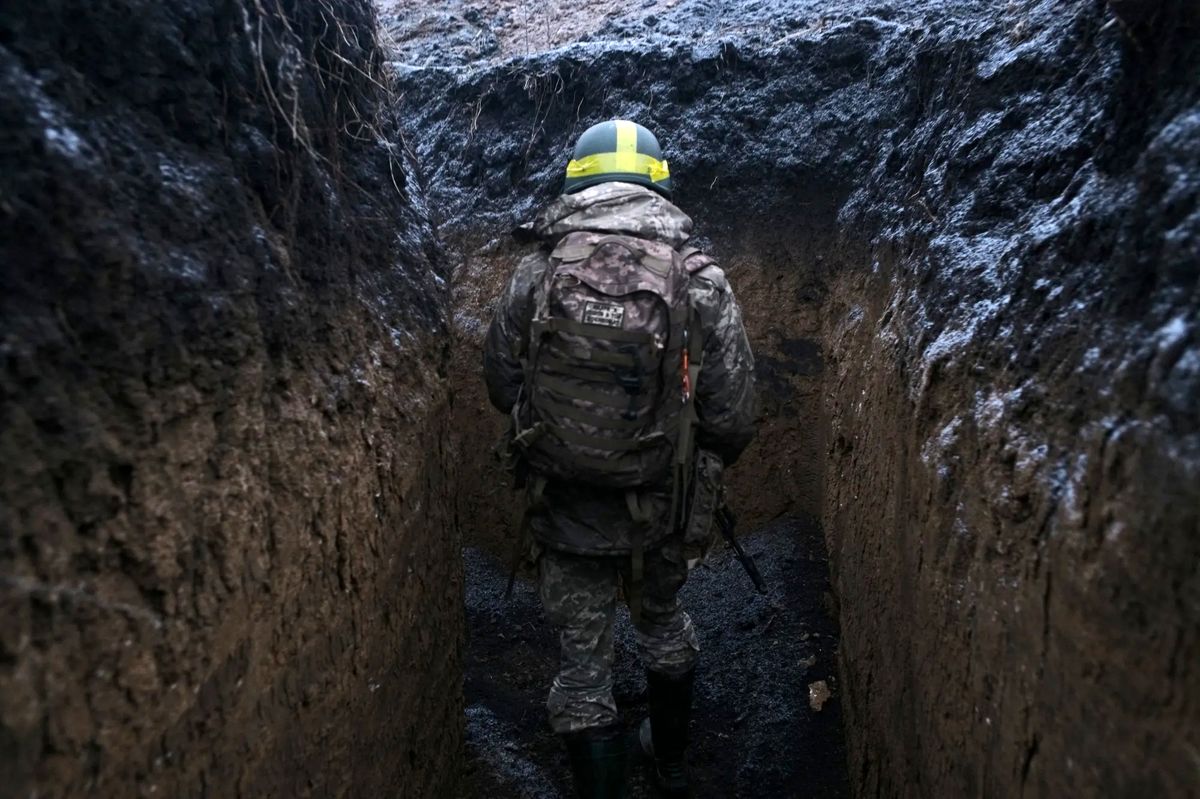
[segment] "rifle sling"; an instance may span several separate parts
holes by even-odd
[[[627,506],[634,524],[632,537],[630,583],[628,587],[628,602],[632,624],[639,627],[642,617],[642,592],[644,573],[644,533],[652,520],[650,512],[643,504],[637,489],[632,489],[625,493]]]

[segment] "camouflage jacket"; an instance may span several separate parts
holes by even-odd
[[[491,402],[499,410],[509,414],[517,400],[525,377],[520,355],[528,350],[528,331],[533,312],[533,292],[548,265],[548,251],[566,234],[581,230],[639,236],[681,248],[690,236],[693,221],[673,204],[647,188],[625,183],[604,183],[552,201],[528,227],[544,244],[519,262],[498,305],[484,344],[483,368]],[[689,257],[703,259],[701,264],[688,263],[692,276],[688,289],[692,305],[698,312],[704,334],[703,365],[695,390],[698,446],[718,453],[727,465],[735,461],[754,435],[753,357],[742,323],[742,314],[723,271],[708,256],[698,253]],[[634,529],[623,491],[551,482],[544,492],[544,507],[531,518],[532,532],[541,545],[582,554],[628,554]],[[670,495],[653,491],[644,498],[656,520],[645,540],[649,547],[661,541],[669,534]]]

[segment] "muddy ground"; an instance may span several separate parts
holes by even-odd
[[[755,559],[770,589],[760,596],[728,549],[715,552],[709,564],[693,571],[680,597],[696,623],[702,650],[698,668],[691,759],[698,798],[807,797],[849,797],[837,675],[837,627],[830,614],[826,558],[820,529],[812,518],[789,517],[744,537],[744,546]],[[507,579],[506,560],[475,546],[465,550],[468,636],[465,689],[467,712],[467,777],[464,796],[545,799],[574,796],[562,742],[548,730],[544,708],[546,692],[558,665],[557,635],[544,621],[533,583],[521,580],[508,603],[501,598]],[[629,615],[623,607],[617,619],[615,693],[624,723],[632,731],[647,712],[645,679],[637,661]],[[633,769],[633,798],[655,796],[645,777],[645,761],[638,760]],[[816,710],[810,703],[809,686],[823,681],[833,695]]]

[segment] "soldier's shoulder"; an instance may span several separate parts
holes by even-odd
[[[519,258],[516,268],[517,272],[539,272],[543,270],[548,262],[548,250],[543,246],[538,246],[531,249]]]
[[[731,289],[726,274],[712,257],[700,252],[692,252],[685,257],[684,264],[691,278],[690,283],[693,290],[710,291],[725,293]]]
[[[513,272],[512,283],[523,290],[527,290],[541,278],[548,263],[547,253],[543,247],[537,247],[527,252],[519,258]]]

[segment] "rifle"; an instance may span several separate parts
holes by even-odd
[[[747,573],[759,593],[766,594],[767,589],[762,577],[753,559],[744,549],[735,537],[736,518],[727,505],[723,504],[717,509],[715,516],[718,526],[723,537]]]

